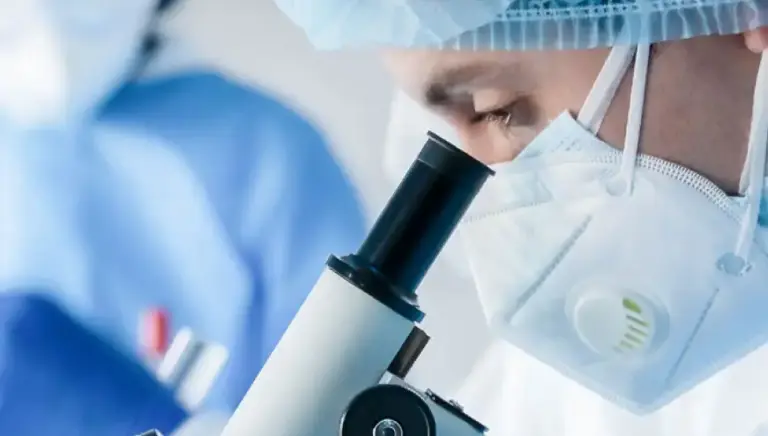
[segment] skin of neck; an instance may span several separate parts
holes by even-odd
[[[737,194],[740,175],[744,164],[751,118],[756,78],[760,56],[747,49],[741,37],[708,37],[679,42],[656,44],[650,63],[643,121],[640,151],[687,167],[704,175],[730,194]],[[600,135],[607,143],[623,144],[632,79],[631,70],[626,76],[601,128]]]

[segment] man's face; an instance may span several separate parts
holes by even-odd
[[[511,160],[553,119],[566,110],[577,114],[608,54],[608,49],[585,51],[517,52],[460,52],[406,51],[388,52],[385,57],[387,65],[408,93],[447,119],[457,130],[467,150],[485,163],[496,163]],[[744,160],[756,71],[759,63],[759,56],[749,51],[740,37],[713,37],[653,46],[642,133],[641,152],[682,164],[706,176],[729,192],[735,192]],[[625,78],[603,124],[599,137],[620,149],[624,137],[632,75],[631,70]]]

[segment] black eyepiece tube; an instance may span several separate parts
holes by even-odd
[[[492,170],[433,132],[428,132],[428,140],[416,160],[412,165],[385,207],[355,257],[373,268],[402,293],[413,295],[429,269],[473,200],[489,176],[494,174]]]
[[[474,198],[489,176],[494,174],[492,170],[434,133],[428,131],[428,140],[385,207],[357,253],[339,258],[331,255],[325,265],[361,290],[404,317],[414,322],[422,321],[424,314],[419,307],[416,290]]]

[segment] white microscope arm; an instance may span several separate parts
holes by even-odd
[[[457,404],[444,400],[430,392],[419,392],[402,381],[429,338],[416,325],[425,317],[417,303],[416,290],[471,202],[492,172],[489,168],[430,131],[426,143],[356,254],[343,257],[330,256],[324,271],[220,436],[478,436],[486,433],[486,428],[464,413]]]

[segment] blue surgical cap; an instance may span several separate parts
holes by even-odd
[[[768,0],[276,0],[279,7],[305,31],[314,45],[322,49],[355,48],[377,46],[409,48],[429,48],[467,50],[531,50],[592,48],[620,44],[635,44],[685,39],[698,36],[732,34],[768,25]]]

